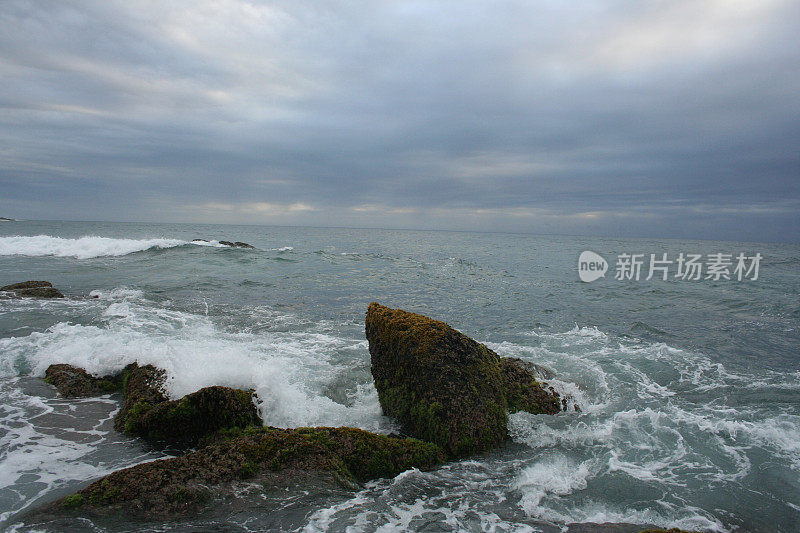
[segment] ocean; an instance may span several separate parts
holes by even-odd
[[[210,384],[256,389],[263,423],[274,426],[350,426],[386,433],[399,428],[382,414],[372,380],[363,320],[371,301],[439,318],[501,354],[535,362],[553,373],[548,382],[569,399],[569,410],[555,416],[518,413],[510,416],[511,438],[503,448],[425,472],[415,470],[366,484],[360,491],[314,490],[300,486],[252,496],[252,506],[177,524],[95,524],[83,521],[42,529],[176,531],[260,531],[268,529],[307,531],[580,531],[580,524],[612,523],[645,524],[708,531],[799,531],[800,521],[800,244],[627,239],[521,234],[189,224],[24,221],[0,223],[0,285],[27,280],[49,280],[69,297],[62,300],[0,299],[0,529],[28,530],[20,523],[25,512],[73,492],[110,471],[172,454],[112,430],[117,396],[65,401],[40,379],[50,363],[69,363],[100,374],[118,371],[130,362],[151,363],[168,371],[168,394],[176,398]],[[620,254],[735,254],[763,255],[757,279],[633,279],[615,280],[614,265]],[[589,249],[610,263],[606,276],[587,284],[578,278],[578,256]],[[247,241],[257,249],[234,249],[215,244],[220,240]]]

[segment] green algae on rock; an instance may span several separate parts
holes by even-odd
[[[204,436],[224,428],[242,428],[261,423],[251,392],[242,390],[219,386],[213,386],[201,389],[178,400],[157,403],[148,408],[146,406],[130,411],[125,426],[125,433],[139,435],[147,440],[182,446],[193,446]]]
[[[554,390],[545,388],[536,379],[533,373],[527,369],[524,361],[517,358],[502,357],[499,362],[502,382],[508,412],[524,411],[536,414],[555,414],[562,410],[562,403],[558,395]]]
[[[115,429],[121,432],[134,433],[135,423],[139,416],[150,409],[155,405],[169,400],[164,389],[166,378],[166,372],[151,365],[140,366],[136,363],[132,363],[123,370],[123,388],[124,400],[121,408],[114,421]]]
[[[53,504],[46,512],[60,511],[85,516],[97,516],[117,513],[134,518],[175,518],[193,513],[207,506],[219,495],[228,493],[232,484],[242,480],[252,483],[273,483],[277,480],[310,472],[328,477],[341,485],[354,487],[356,483],[384,477],[393,477],[410,468],[431,469],[445,461],[443,450],[434,444],[408,438],[388,437],[353,428],[330,428],[326,427],[287,429],[250,427],[245,429],[222,430],[208,439],[209,444],[183,456],[149,462],[117,471],[93,483],[84,489]]]
[[[404,424],[412,436],[441,445],[451,457],[462,457],[499,446],[507,437],[507,413],[498,355],[486,347],[445,324],[421,315],[370,303],[366,318],[366,329],[373,374],[383,412]]]
[[[169,400],[164,389],[166,372],[151,365],[140,366],[134,362],[123,372],[125,401],[115,420],[116,429],[130,435],[136,435],[150,441],[182,446],[194,446],[202,437],[224,428],[240,428],[261,424],[251,392],[222,386],[206,387],[177,400]]]
[[[101,395],[122,390],[122,373],[100,377],[93,376],[83,369],[67,364],[52,364],[45,370],[45,381],[55,387],[61,395],[67,398],[88,397]]]

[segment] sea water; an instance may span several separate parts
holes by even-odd
[[[135,361],[157,365],[168,372],[167,391],[174,399],[210,384],[256,389],[263,423],[274,426],[352,426],[385,433],[400,429],[382,414],[372,379],[363,323],[367,304],[374,301],[441,319],[501,354],[533,361],[553,373],[548,382],[570,400],[568,410],[556,416],[517,413],[510,416],[511,439],[503,448],[427,472],[410,470],[395,478],[373,481],[356,491],[311,490],[304,486],[268,494],[254,489],[252,504],[209,521],[141,525],[142,530],[232,529],[258,531],[266,529],[361,531],[408,529],[422,531],[579,531],[582,524],[623,523],[718,531],[799,531],[800,515],[800,246],[793,244],[591,238],[585,237],[358,229],[28,221],[0,223],[0,285],[32,279],[50,281],[69,297],[62,300],[0,299],[0,527],[18,529],[26,512],[81,488],[108,472],[173,453],[118,434],[112,428],[118,397],[64,400],[40,379],[50,363],[69,363],[103,375]],[[762,253],[758,280],[615,280],[612,263],[623,252],[676,256],[680,253]],[[611,262],[607,276],[589,284],[578,280],[577,257],[587,249]],[[219,240],[246,241],[257,249],[227,248]],[[96,524],[81,521],[43,528],[95,528]]]

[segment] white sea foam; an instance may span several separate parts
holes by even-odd
[[[518,356],[557,370],[556,377],[546,380],[562,394],[571,396],[580,409],[552,417],[519,412],[510,416],[509,429],[513,440],[532,449],[521,458],[489,457],[451,464],[432,472],[408,471],[395,479],[373,483],[353,498],[310,514],[306,530],[313,531],[348,525],[357,530],[413,529],[434,521],[456,529],[532,531],[537,521],[565,524],[571,522],[624,522],[717,531],[726,530],[718,515],[686,505],[679,495],[706,485],[739,487],[746,476],[758,475],[757,456],[767,454],[772,461],[800,471],[800,416],[695,400],[711,392],[757,383],[759,387],[786,389],[798,375],[765,374],[757,379],[736,373],[700,354],[656,343],[616,339],[594,328],[576,327],[565,332],[537,334],[534,345],[508,343],[489,344],[498,354]],[[22,359],[40,376],[49,363],[68,362],[101,374],[121,369],[128,362],[152,363],[168,371],[168,393],[175,398],[204,386],[217,384],[256,389],[261,399],[259,409],[265,424],[287,427],[307,425],[351,425],[385,432],[391,425],[381,414],[375,389],[371,382],[351,386],[344,400],[333,401],[328,393],[350,369],[337,355],[344,351],[366,352],[364,338],[342,337],[336,324],[311,320],[265,308],[250,308],[248,318],[255,326],[232,331],[216,324],[211,317],[176,310],[147,301],[137,289],[121,288],[95,292],[99,299],[85,304],[102,306],[98,324],[82,325],[60,322],[44,332],[0,340],[0,375],[14,376]],[[607,497],[597,488],[620,478],[630,485],[665,493],[664,500],[653,501]]]
[[[69,257],[84,259],[108,256],[121,256],[153,248],[169,248],[186,244],[186,241],[175,239],[120,239],[92,236],[86,236],[75,239],[40,235],[36,236],[22,236],[0,237],[0,255],[48,256]]]
[[[521,490],[524,494],[521,505],[531,514],[535,516],[541,516],[540,504],[545,495],[552,494],[563,496],[587,487],[587,481],[594,467],[590,466],[588,461],[577,464],[559,453],[551,457],[538,461],[534,464],[524,469],[512,485],[513,490]]]
[[[78,238],[66,238],[43,235],[35,236],[18,236],[0,237],[0,255],[18,255],[34,257],[43,256],[70,257],[81,259],[121,256],[154,248],[164,249],[187,245],[191,245],[211,247],[226,247],[217,241],[190,241],[167,238],[137,239],[124,239],[94,236],[85,236]]]
[[[19,386],[17,378],[0,378],[0,393],[4,401],[0,409],[0,419],[3,429],[0,433],[0,495],[5,506],[0,513],[0,528],[5,524],[11,515],[36,505],[39,498],[54,490],[78,481],[93,479],[125,466],[160,457],[164,454],[139,451],[137,445],[131,446],[128,438],[108,432],[112,417],[118,409],[118,402],[107,398],[99,398],[64,400],[59,398],[51,399],[25,393]],[[101,448],[106,450],[102,461],[93,460],[92,456]],[[84,416],[84,409],[90,409],[94,415],[100,415],[100,419],[88,418]],[[111,453],[107,450],[125,448],[127,454]]]
[[[349,425],[375,430],[389,430],[394,427],[382,414],[373,383],[356,385],[346,392],[346,405],[333,400],[324,393],[350,367],[337,365],[332,359],[333,352],[362,346],[363,340],[343,338],[323,332],[268,331],[258,334],[226,332],[206,316],[168,309],[137,299],[138,294],[116,290],[104,295],[111,301],[102,313],[103,325],[82,325],[63,322],[29,336],[0,339],[0,374],[15,375],[19,359],[26,360],[34,375],[41,376],[49,364],[64,363],[76,365],[98,375],[119,371],[127,364],[136,361],[165,369],[169,377],[166,386],[169,396],[177,398],[206,386],[219,385],[256,390],[261,401],[258,406],[265,423],[274,426],[289,427],[309,425]],[[128,298],[114,299],[115,295],[129,294]]]
[[[125,287],[119,287],[109,291],[97,290],[92,290],[90,293],[90,297],[96,298],[102,300],[110,301],[130,299],[143,299],[144,295],[143,291],[136,289],[132,289]]]

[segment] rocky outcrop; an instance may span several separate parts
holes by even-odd
[[[554,414],[561,410],[561,402],[555,391],[544,388],[518,359],[501,358],[491,350],[442,322],[417,314],[372,303],[369,307],[366,318],[366,330],[375,384],[384,413],[399,420],[414,437],[433,442],[443,447],[450,456],[462,457],[500,445],[507,438],[507,410]]]
[[[124,403],[115,420],[115,428],[127,434],[141,437],[148,441],[180,446],[194,446],[204,437],[224,428],[243,428],[261,423],[251,392],[220,386],[206,387],[177,400],[169,400],[164,389],[166,376],[164,371],[151,365],[140,366],[135,363],[126,367],[124,374]]]
[[[677,528],[666,529],[658,528],[653,529],[649,529],[641,531],[640,533],[693,533],[688,531]]]
[[[122,374],[111,375],[100,377],[93,376],[84,370],[67,364],[54,364],[47,368],[45,374],[45,381],[55,387],[62,396],[69,398],[96,396],[122,390]]]
[[[346,486],[383,477],[393,477],[409,468],[430,469],[444,461],[444,453],[438,446],[414,439],[383,436],[352,428],[311,428],[285,429],[253,428],[222,431],[213,437],[211,444],[183,456],[145,463],[115,472],[93,483],[86,488],[53,504],[45,512],[66,512],[82,516],[99,516],[115,514],[133,518],[176,518],[196,513],[208,507],[222,495],[230,494],[232,485],[241,480],[264,484],[274,484],[277,479],[294,478],[300,473],[311,473],[329,477],[333,481]]]
[[[130,411],[124,427],[126,433],[140,436],[146,440],[180,446],[194,446],[204,437],[222,428],[243,428],[261,423],[251,392],[220,386],[214,386],[201,389],[178,400],[162,402],[148,407],[142,404]]]
[[[28,281],[17,283],[0,287],[0,291],[12,293],[14,295],[20,297],[57,298],[64,298],[64,295],[49,282],[45,281]]]
[[[404,424],[412,436],[439,444],[453,457],[461,457],[499,446],[506,439],[507,417],[498,356],[492,351],[442,322],[421,315],[370,303],[366,318],[366,336],[369,342],[373,377],[383,412]]]
[[[121,432],[135,433],[136,422],[140,416],[157,404],[169,401],[164,388],[166,377],[165,371],[150,365],[139,366],[138,363],[132,363],[123,370],[123,391],[124,397],[123,404],[114,421],[115,429]]]
[[[499,360],[502,385],[508,412],[525,411],[536,414],[555,414],[567,407],[564,402],[552,388],[546,388],[536,380],[535,375],[528,369],[525,361],[517,358],[504,357]]]
[[[219,243],[226,246],[231,247],[239,248],[254,249],[255,247],[247,243],[239,241],[234,242],[228,241],[226,241],[222,240],[224,241],[219,241]]]
[[[219,244],[229,247],[251,249],[255,249],[255,247],[247,243],[239,241],[235,241],[219,240]],[[200,238],[196,238],[191,241],[194,242],[203,242],[207,243],[210,242],[209,240]]]

